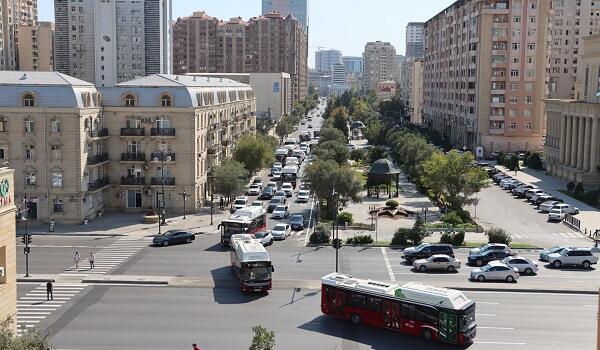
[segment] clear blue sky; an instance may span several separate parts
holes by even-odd
[[[454,0],[416,0],[388,0],[309,0],[310,37],[309,42],[309,65],[314,67],[314,52],[319,47],[338,49],[346,56],[360,56],[366,42],[379,40],[392,42],[399,54],[403,54],[405,50],[405,27],[408,22],[414,22],[425,21],[454,2]],[[206,11],[209,15],[223,19],[240,16],[245,19],[259,15],[261,11],[261,0],[173,0],[173,18],[191,15],[195,11],[201,10]],[[54,20],[53,0],[38,0],[40,20]]]

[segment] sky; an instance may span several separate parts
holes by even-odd
[[[456,0],[417,0],[417,4],[411,0],[309,0],[309,19],[310,23],[309,52],[309,65],[314,68],[314,52],[320,49],[339,49],[344,56],[361,56],[366,43],[370,41],[388,41],[394,45],[398,54],[404,54],[405,48],[405,27],[408,22],[424,22],[454,2]],[[256,16],[261,14],[261,0],[173,0],[173,18],[188,16],[195,11],[205,11],[211,16],[223,19],[240,16],[245,19]],[[53,0],[38,0],[39,19],[43,21],[54,21]]]

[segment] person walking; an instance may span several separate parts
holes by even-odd
[[[53,285],[51,280],[49,280],[46,285],[47,293],[47,301],[52,300],[53,300]]]
[[[220,210],[224,210],[224,200],[222,196],[220,198]]]
[[[76,251],[74,258],[73,257],[74,261],[76,270],[79,271],[79,263],[81,259],[80,256],[80,254]]]
[[[193,346],[193,350],[201,350],[196,343],[193,343],[192,346]]]
[[[95,266],[94,261],[95,263],[95,257],[93,253],[94,252],[90,252],[89,259],[90,269],[93,269]]]

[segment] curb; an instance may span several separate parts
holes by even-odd
[[[81,283],[93,284],[120,284],[143,285],[168,285],[169,281],[146,280],[141,281],[123,280],[113,280],[91,279],[85,279],[81,281],[83,282]]]
[[[35,283],[44,283],[49,281],[56,282],[55,278],[48,278],[44,279],[40,278],[27,278],[23,277],[21,278],[17,278],[16,281],[18,283],[28,282]]]
[[[81,236],[102,237],[121,237],[126,236],[128,235],[122,234],[97,234],[75,233],[62,233],[50,232],[46,233],[36,232],[30,232],[27,234],[35,236],[69,236],[74,237]],[[24,233],[20,234],[17,234],[17,236],[24,236]]]
[[[472,287],[444,287],[446,288],[453,289],[461,291],[488,292],[526,293],[551,294],[575,294],[594,295],[598,295],[598,291],[586,290],[557,290],[545,289],[523,288],[494,288]]]

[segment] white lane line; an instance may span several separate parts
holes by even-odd
[[[387,268],[388,270],[389,276],[391,281],[395,282],[396,280],[395,276],[393,271],[389,260],[386,252],[386,248],[385,247],[381,247],[381,251]]]
[[[477,330],[482,329],[501,330],[514,330],[514,328],[506,327],[487,327],[477,326]]]
[[[590,307],[597,307],[597,305],[584,305],[584,307],[587,307],[585,308]]]
[[[497,342],[475,341],[474,344],[480,344],[499,345],[525,345],[528,343],[506,342]]]
[[[495,314],[487,314],[483,313],[481,314],[476,314],[477,317],[482,316],[487,316],[494,317],[497,315]]]
[[[477,301],[477,304],[484,304],[495,305],[499,305],[499,303],[497,302],[485,302]]]

